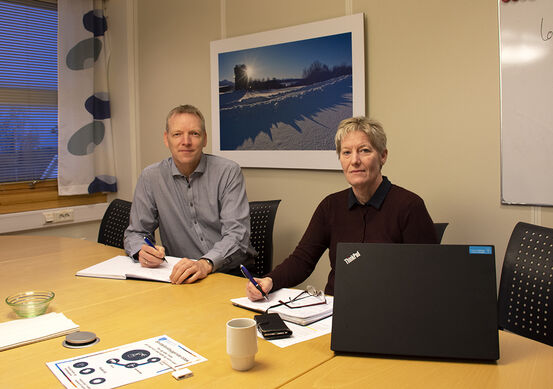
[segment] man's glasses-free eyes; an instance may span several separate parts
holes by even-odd
[[[305,290],[301,292],[295,297],[291,298],[287,301],[279,300],[279,304],[274,305],[266,309],[266,313],[271,309],[283,305],[291,309],[295,309],[308,307],[313,306],[326,304],[326,298],[323,292],[317,289],[310,285],[308,285]]]

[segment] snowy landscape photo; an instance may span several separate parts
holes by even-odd
[[[339,169],[335,151],[334,138],[339,121],[349,117],[364,114],[364,76],[363,15],[359,14],[290,28],[212,42],[212,152],[235,160],[243,166],[252,167]]]
[[[333,138],[337,123],[343,119],[352,116],[352,96],[351,33],[329,36],[219,54],[219,79],[220,150],[334,150]]]

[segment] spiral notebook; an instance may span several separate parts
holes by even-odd
[[[333,296],[324,296],[325,304],[311,305],[321,302],[322,299],[318,297],[309,297],[300,301],[295,304],[289,304],[285,305],[280,302],[287,302],[295,298],[295,297],[304,290],[297,289],[284,288],[268,294],[269,301],[265,300],[251,301],[246,297],[231,299],[232,303],[237,306],[258,312],[264,313],[269,309],[268,313],[278,313],[283,320],[302,325],[307,325],[332,315],[333,311]],[[290,308],[295,306],[304,306],[301,308]]]

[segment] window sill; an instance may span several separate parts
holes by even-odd
[[[110,203],[98,203],[89,205],[71,206],[60,208],[46,209],[34,211],[12,213],[0,215],[0,233],[8,233],[28,230],[72,225],[84,222],[101,220],[109,204]],[[57,219],[48,223],[47,219]],[[65,217],[68,221],[62,221]]]

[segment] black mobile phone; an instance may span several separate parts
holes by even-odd
[[[257,327],[265,339],[277,339],[289,337],[292,335],[292,331],[288,327],[282,319],[277,313],[265,313],[267,314],[255,315],[254,318],[257,324]]]

